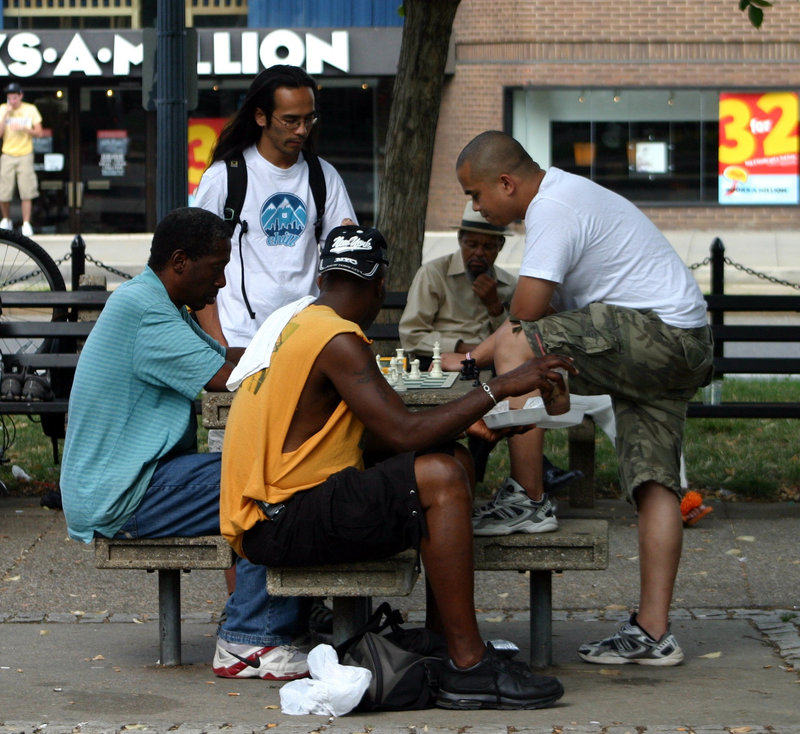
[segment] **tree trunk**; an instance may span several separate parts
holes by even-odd
[[[405,20],[397,75],[395,80],[387,136],[385,170],[380,191],[377,224],[389,244],[389,290],[406,290],[421,262],[432,158],[446,63],[453,22],[460,0],[404,0]]]

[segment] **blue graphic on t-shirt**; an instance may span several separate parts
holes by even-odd
[[[306,229],[307,219],[307,210],[304,202],[293,193],[280,192],[274,194],[267,199],[262,206],[260,214],[261,227],[266,236],[266,245],[271,246],[280,246],[293,247]]]

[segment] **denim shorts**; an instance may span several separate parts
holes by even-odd
[[[546,351],[572,357],[580,375],[570,375],[569,386],[571,393],[588,395],[611,394],[617,433],[616,444],[622,487],[631,501],[634,490],[649,480],[657,482],[680,495],[680,460],[687,403],[699,387],[711,382],[713,354],[710,327],[683,329],[667,325],[651,310],[638,310],[595,302],[581,309],[553,314],[533,322],[520,322],[535,356],[542,354],[539,338]]]
[[[278,521],[262,520],[244,533],[242,550],[252,563],[274,566],[294,567],[386,558],[408,548],[419,547],[420,541],[427,533],[423,511],[419,500],[414,469],[415,454],[411,452],[393,456],[362,471],[349,467],[332,475],[323,484],[297,493],[286,503]]]

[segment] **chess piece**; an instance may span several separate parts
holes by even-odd
[[[461,360],[461,368],[459,376],[459,380],[473,380],[473,386],[480,386],[480,371],[474,358]]]
[[[395,358],[395,362],[394,366],[395,372],[395,380],[394,389],[398,392],[405,392],[407,388],[405,380],[405,371],[403,365],[403,360],[399,358]]]
[[[390,363],[389,368],[386,374],[386,378],[390,385],[395,386],[397,379],[397,374],[395,368],[396,358],[392,357]]]
[[[443,373],[441,365],[441,356],[436,354],[437,349],[434,348],[434,356],[432,360],[432,364],[430,372],[431,377],[438,378],[443,377]]]
[[[409,378],[413,380],[419,380],[422,376],[420,370],[420,363],[419,359],[413,359],[411,362],[411,369],[410,373]]]

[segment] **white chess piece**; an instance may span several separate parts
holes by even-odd
[[[413,359],[411,362],[411,369],[409,379],[416,380],[421,379],[420,364],[419,359]]]
[[[431,377],[438,378],[443,377],[443,373],[441,365],[441,356],[438,355],[433,357],[432,362],[432,368],[430,372]]]
[[[386,378],[390,385],[395,386],[397,379],[397,375],[395,367],[396,363],[396,358],[392,357],[389,366],[389,368],[386,374]]]
[[[398,392],[403,392],[407,390],[405,371],[403,365],[403,360],[396,357],[394,366],[395,370],[395,380],[394,389]]]

